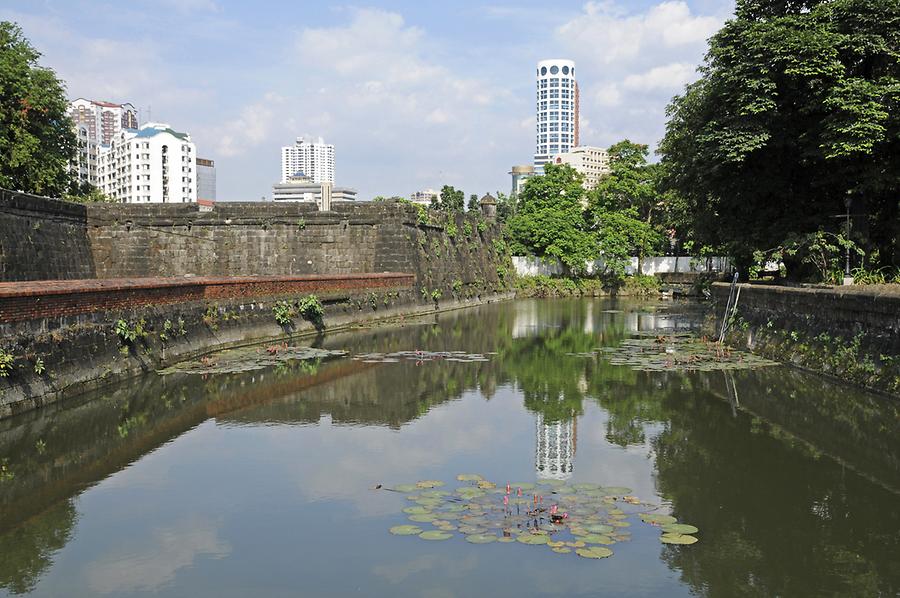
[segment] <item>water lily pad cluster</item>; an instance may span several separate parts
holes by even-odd
[[[415,536],[427,541],[440,541],[461,538],[472,544],[511,543],[542,547],[555,554],[573,554],[586,559],[605,559],[615,554],[611,546],[631,540],[631,523],[639,522],[660,528],[662,544],[689,545],[698,541],[696,527],[680,523],[671,515],[660,513],[658,506],[639,500],[629,488],[586,483],[568,484],[559,480],[543,480],[533,483],[496,484],[477,474],[459,474],[455,489],[439,480],[423,480],[413,484],[401,484],[387,489],[405,495],[407,505],[402,510],[411,523],[395,525],[388,531],[397,536]]]
[[[642,335],[636,338],[628,338],[616,347],[601,347],[594,353],[604,355],[610,364],[627,366],[640,371],[700,371],[743,370],[776,365],[777,363],[744,351],[735,350],[711,341],[700,339],[689,333],[659,334],[653,335]]]
[[[163,374],[174,373],[201,374],[224,374],[254,371],[292,361],[305,361],[318,360],[348,355],[346,351],[321,349],[312,347],[292,346],[283,343],[278,345],[245,347],[217,352],[197,359],[179,363],[162,371]]]
[[[373,352],[354,355],[352,359],[368,363],[395,363],[403,361],[425,362],[430,361],[467,362],[486,362],[490,359],[483,354],[471,353],[460,351],[433,351],[414,350],[410,351],[401,351],[386,353]]]

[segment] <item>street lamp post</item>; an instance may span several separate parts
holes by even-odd
[[[845,272],[843,282],[843,286],[848,286],[853,284],[853,278],[850,273],[850,246],[849,246],[851,226],[850,214],[850,210],[852,202],[852,190],[847,190],[844,200],[846,211],[846,241],[847,243],[845,247]]]

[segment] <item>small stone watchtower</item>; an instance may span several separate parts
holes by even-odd
[[[488,193],[483,196],[480,200],[480,206],[483,217],[488,220],[495,221],[497,216],[497,201],[493,196]]]

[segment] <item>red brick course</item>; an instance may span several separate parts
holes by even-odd
[[[322,293],[346,290],[351,291],[391,288],[412,288],[415,275],[403,273],[369,273],[353,275],[315,275],[293,276],[225,277],[98,279],[15,282],[0,283],[0,324],[36,319],[78,315],[100,311],[131,309],[151,305],[163,305],[207,300],[248,299],[303,293]]]

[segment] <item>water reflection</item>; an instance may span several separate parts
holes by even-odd
[[[253,578],[251,566],[267,568],[248,555],[247,541],[271,560],[292,541],[262,516],[274,511],[273,521],[304,521],[304,533],[364,534],[344,521],[355,518],[378,520],[398,511],[391,496],[360,492],[378,482],[414,479],[417,475],[451,476],[474,466],[487,475],[583,480],[633,486],[638,493],[667,503],[678,518],[700,526],[703,540],[689,550],[658,546],[651,537],[620,557],[623,584],[640,567],[648,594],[759,595],[893,594],[900,591],[900,512],[900,412],[896,404],[789,368],[707,373],[636,372],[588,354],[599,346],[614,345],[634,332],[695,326],[702,313],[689,304],[661,306],[594,300],[533,300],[444,314],[400,327],[385,327],[328,336],[319,341],[324,347],[366,352],[466,350],[491,356],[488,362],[365,363],[348,359],[282,365],[266,370],[205,378],[185,375],[149,376],[96,397],[0,422],[0,455],[7,458],[15,477],[0,484],[0,589],[17,594],[39,589],[42,578],[76,576],[85,593],[125,594],[151,590],[185,595],[187,570],[217,571],[224,583],[231,573],[215,567],[215,561],[257,563],[233,569]],[[478,593],[508,564],[485,565],[464,547],[454,558],[458,570],[441,570],[447,560],[432,553],[381,558],[382,533],[372,530],[349,577],[372,585],[371,594],[404,593],[403,584],[413,579],[440,590],[439,578]],[[131,535],[111,549],[97,532],[96,548],[85,539],[104,521],[77,497],[104,497],[118,492],[137,494],[136,505],[154,504],[154,518],[129,522]],[[574,561],[556,586],[526,575],[505,588],[519,593],[592,592],[595,577]],[[348,547],[324,543],[320,558],[340,561]],[[254,520],[258,528],[235,534],[235,518]],[[298,569],[307,573],[326,566],[313,558]],[[292,574],[280,569],[278,582],[289,583]],[[666,571],[654,570],[648,559],[664,564]],[[220,578],[206,573],[203,584]]]

